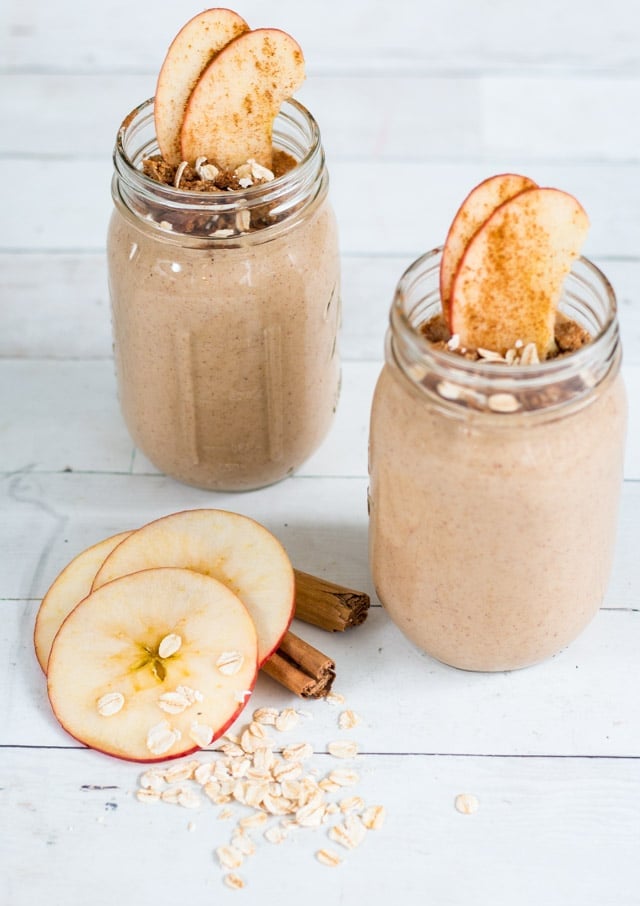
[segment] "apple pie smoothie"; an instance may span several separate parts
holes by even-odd
[[[505,364],[502,354],[471,359],[455,353],[456,336],[434,343],[424,335],[424,325],[440,313],[440,249],[418,259],[401,278],[392,307],[386,346],[386,362],[375,392],[370,427],[370,561],[378,596],[393,620],[418,647],[447,664],[470,670],[507,670],[533,664],[561,650],[586,626],[601,605],[611,568],[622,475],[626,404],[619,368],[621,359],[614,293],[603,275],[584,257],[575,261],[562,293],[558,311],[590,334],[592,340],[574,351],[541,361]]]
[[[250,164],[245,182],[231,191],[199,192],[160,183],[142,172],[142,162],[156,153],[151,100],[129,115],[120,130],[115,154],[114,211],[109,229],[108,254],[116,366],[121,409],[134,442],[160,470],[182,481],[208,489],[239,490],[266,485],[291,474],[319,445],[329,428],[337,402],[340,368],[336,345],[340,303],[338,243],[334,216],[327,196],[328,180],[318,129],[311,115],[295,100],[285,103],[274,125],[274,145],[288,169],[266,183],[252,178],[261,168]]]

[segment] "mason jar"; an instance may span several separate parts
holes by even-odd
[[[207,489],[242,490],[268,485],[290,474],[312,454],[328,432],[337,403],[340,375],[337,335],[340,317],[340,278],[336,223],[328,197],[328,177],[318,126],[308,111],[296,101],[286,101],[274,124],[274,146],[294,158],[296,166],[272,181],[237,191],[203,193],[173,188],[148,178],[141,170],[142,161],[158,152],[151,99],[129,113],[118,133],[114,155],[113,210],[108,236],[108,267],[118,393],[123,417],[135,444],[159,470],[183,482]]]
[[[561,650],[581,632],[601,605],[611,570],[622,478],[627,399],[620,373],[621,354],[615,295],[605,276],[588,260],[579,258],[566,281],[559,310],[588,330],[593,340],[575,352],[533,365],[509,365],[469,360],[429,344],[419,327],[440,311],[439,278],[440,248],[415,261],[401,277],[391,308],[385,364],[375,390],[370,423],[370,564],[378,596],[391,618],[414,644],[443,663],[472,671],[502,671],[534,664]]]

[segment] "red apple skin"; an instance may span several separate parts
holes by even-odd
[[[537,188],[537,184],[528,177],[512,173],[502,173],[485,179],[470,191],[460,206],[450,226],[443,248],[440,269],[440,292],[443,315],[451,330],[450,302],[454,279],[467,246],[477,231],[488,219],[498,206],[526,189]]]
[[[581,204],[571,194],[555,188],[535,187],[521,192],[499,205],[490,217],[474,235],[467,247],[455,275],[451,297],[451,331],[460,335],[462,345],[475,346],[479,345],[504,353],[517,338],[526,343],[535,342],[541,361],[547,356],[553,344],[553,322],[555,318],[555,307],[546,311],[547,330],[546,345],[540,342],[542,313],[532,312],[532,336],[527,335],[526,325],[506,342],[493,343],[490,338],[480,339],[466,336],[464,307],[469,304],[460,301],[464,296],[464,282],[470,278],[470,272],[477,275],[479,262],[470,263],[492,225],[504,222],[505,215],[515,207],[520,218],[524,212],[522,207],[543,196],[548,201],[565,206],[564,214],[571,212],[573,232],[569,231],[569,238],[576,241],[569,248],[563,247],[567,254],[563,279],[570,270],[571,264],[578,256],[589,227],[588,217]],[[533,243],[524,243],[524,255],[520,247],[520,267],[515,270],[525,274],[535,248]],[[508,256],[509,263],[515,261],[519,251],[517,245]],[[504,308],[498,312],[500,322],[509,324],[509,313],[505,319]],[[497,320],[495,309],[486,315]],[[476,300],[476,320],[481,320]],[[559,224],[554,211],[553,228]],[[557,233],[557,241],[563,239],[562,235]],[[476,276],[471,282],[477,285],[478,281]],[[523,237],[519,237],[521,247]],[[551,226],[551,219],[546,225]]]
[[[152,754],[143,758],[128,756],[89,745],[85,741],[74,734],[60,717],[50,701],[52,712],[59,726],[73,739],[87,749],[120,761],[147,765],[175,760],[202,751],[201,747],[194,743],[191,747],[174,753],[168,753],[157,756]],[[240,716],[250,701],[259,675],[259,667],[256,662],[256,667],[251,681],[246,684],[246,690],[249,694],[245,696],[244,701],[239,703],[237,708],[225,723],[215,731],[209,744],[210,745],[224,735]],[[72,611],[65,618],[60,628],[72,615]],[[47,688],[49,683],[47,679]]]
[[[286,623],[277,641],[266,654],[258,659],[258,667],[262,666],[275,652],[289,629],[295,615],[296,590],[293,569],[291,569],[292,587],[289,613],[286,619]],[[192,510],[178,511],[151,521],[142,527],[158,525],[164,520],[172,517],[201,512],[206,513],[207,508],[199,508]],[[286,555],[284,548],[275,536],[260,523],[250,517],[230,511],[221,511],[233,516],[240,516],[244,519],[248,520],[269,533],[280,546]],[[194,567],[186,563],[174,563],[155,564],[167,566],[171,565],[194,569]],[[92,586],[92,591],[101,585],[100,570]],[[124,539],[113,551],[117,552],[126,539]]]
[[[199,13],[191,18],[178,32],[167,50],[156,84],[154,113],[156,126],[156,133],[163,158],[168,163],[176,165],[180,163],[179,133],[189,96],[201,75],[212,59],[230,41],[249,30],[249,26],[244,19],[232,10],[224,8],[212,8]],[[187,72],[183,72],[183,85],[176,80],[176,63],[180,69],[180,61],[189,55],[193,65],[187,67]],[[207,48],[200,47],[200,53],[193,45],[209,31],[212,39],[206,41]],[[175,124],[170,128],[166,125],[171,118]]]

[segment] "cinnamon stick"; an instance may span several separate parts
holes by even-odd
[[[287,631],[276,652],[262,665],[262,670],[295,694],[305,698],[321,698],[328,694],[335,678],[335,661],[292,633]]]
[[[303,572],[295,568],[296,586],[296,618],[331,632],[341,632],[354,626],[358,626],[366,620],[370,602],[369,596],[362,591],[358,591]]]

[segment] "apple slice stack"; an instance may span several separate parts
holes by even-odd
[[[43,600],[36,621],[34,639],[38,660],[47,674],[48,693],[53,710],[61,725],[78,740],[105,753],[136,761],[151,761],[183,755],[207,745],[222,734],[243,709],[255,683],[258,670],[278,646],[294,614],[294,573],[289,559],[277,539],[255,521],[235,513],[208,509],[171,514],[134,531],[111,537],[83,552],[62,571]]]
[[[273,122],[283,102],[292,96],[304,81],[305,67],[302,51],[293,38],[278,29],[257,29],[252,31],[242,18],[229,9],[211,9],[198,14],[183,27],[169,47],[158,78],[154,107],[156,133],[161,153],[167,164],[178,165],[182,160],[193,164],[203,158],[222,170],[231,171],[250,160],[271,171]]]
[[[516,346],[535,344],[539,360],[553,353],[555,317],[564,281],[586,238],[589,224],[584,208],[570,195],[555,188],[542,188],[526,177],[515,174],[502,174],[484,181],[467,196],[452,222],[442,253],[440,276],[442,307],[452,335],[458,335],[460,347],[492,350],[502,355]]]

